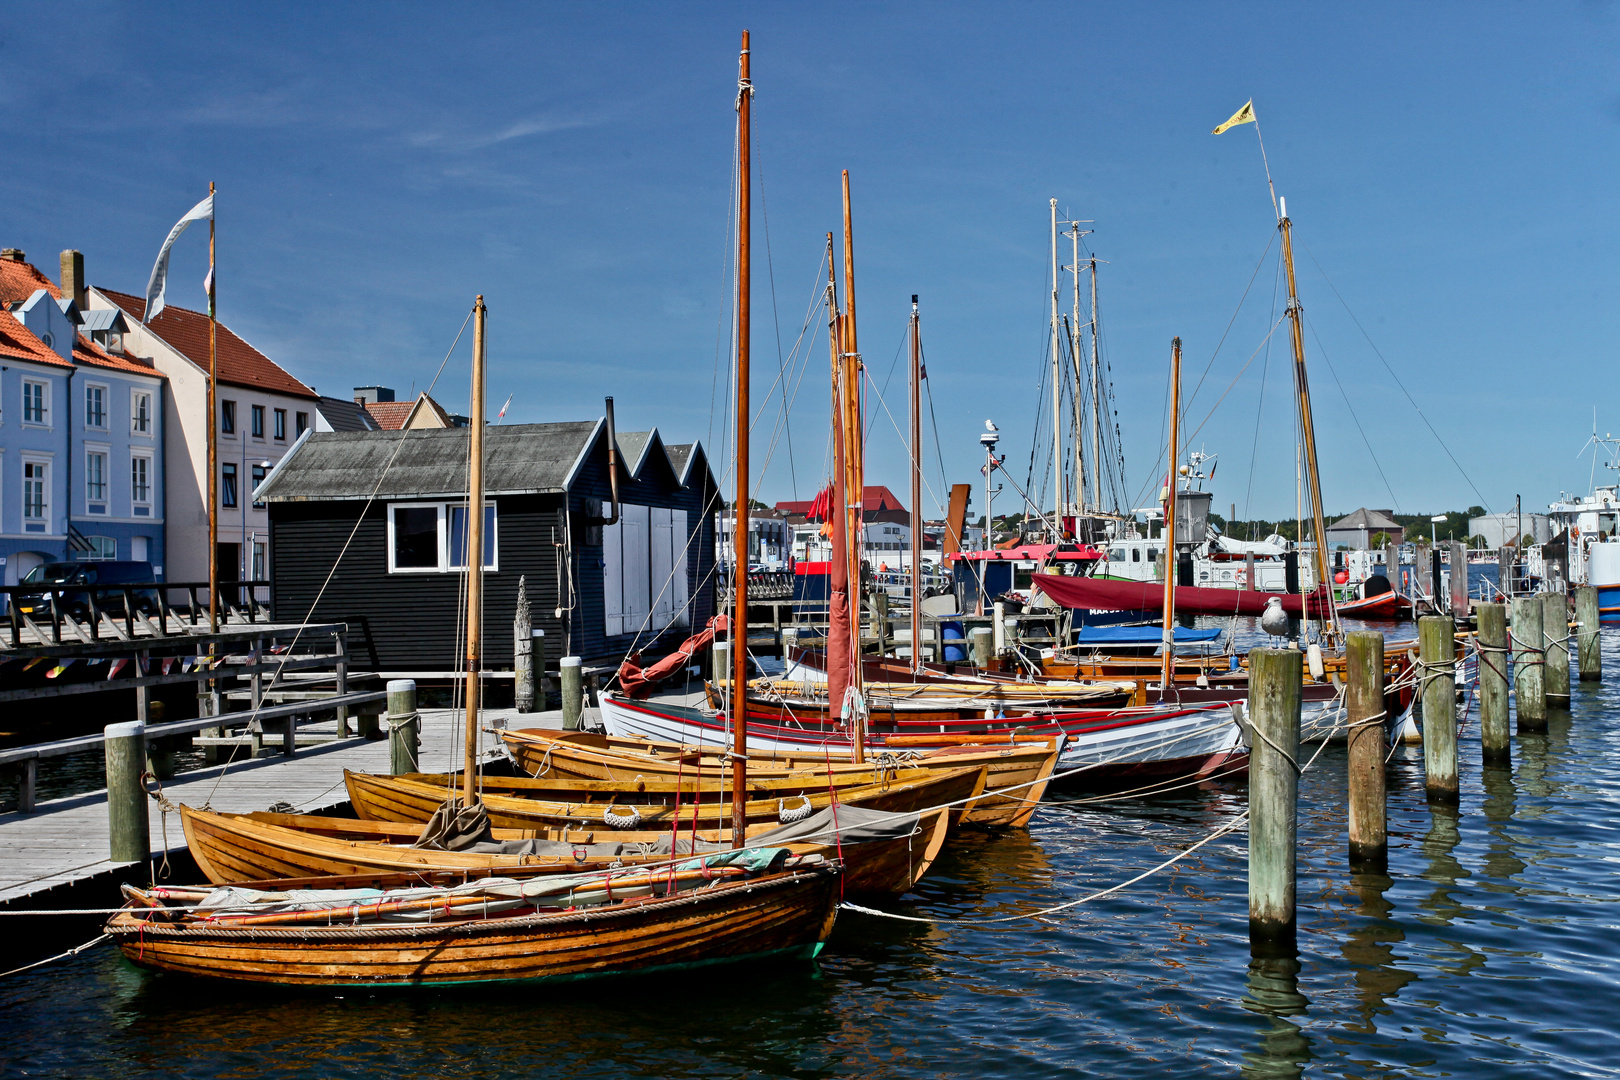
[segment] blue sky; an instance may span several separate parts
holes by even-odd
[[[1209,373],[1187,416],[1205,450],[1219,454],[1215,508],[1267,517],[1294,513],[1294,475],[1286,342],[1280,333],[1208,415],[1272,325],[1275,246],[1235,321],[1232,315],[1275,230],[1251,126],[1214,138],[1208,131],[1252,96],[1295,227],[1326,500],[1331,512],[1367,505],[1419,512],[1484,502],[1497,509],[1587,487],[1591,460],[1576,456],[1592,425],[1620,431],[1615,354],[1620,13],[1608,4],[1315,5],[41,5],[9,7],[0,39],[9,153],[0,241],[50,269],[64,246],[85,251],[91,283],[140,292],[164,232],[214,181],[219,184],[220,314],[238,332],[325,394],[379,381],[404,392],[430,383],[476,292],[489,298],[492,402],[513,394],[509,423],[594,417],[613,393],[624,430],[657,425],[671,441],[717,442],[716,354],[729,314],[725,274],[738,31],[752,29],[756,106],[755,402],[798,339],[828,230],[838,228],[840,169],[853,173],[861,349],[880,383],[903,340],[911,293],[918,293],[947,479],[977,481],[977,434],[992,416],[1019,484],[1027,470],[1046,340],[1047,198],[1068,216],[1095,220],[1107,348],[1132,500],[1150,484],[1162,440],[1170,338],[1183,337],[1188,384]],[[781,439],[759,488],[768,499],[813,496],[826,464],[825,340],[805,337],[810,362],[791,413],[792,464]],[[190,232],[174,256],[169,302],[200,308],[206,245]],[[881,411],[867,452],[871,479],[905,491],[904,449]],[[434,391],[449,407],[466,408],[466,340]],[[1378,358],[1368,335],[1468,473],[1465,481]],[[888,399],[903,421],[904,382],[898,369]],[[768,457],[769,422],[755,435],[755,462]]]

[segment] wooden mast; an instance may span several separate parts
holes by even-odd
[[[1312,521],[1316,569],[1316,589],[1322,591],[1324,608],[1323,623],[1324,633],[1331,635],[1334,631],[1331,603],[1331,593],[1326,554],[1325,520],[1303,341],[1302,306],[1298,300],[1291,240],[1291,221],[1286,214],[1286,201],[1281,200],[1278,226],[1281,232],[1288,290],[1288,311],[1295,364],[1295,384],[1311,499]],[[1305,604],[1305,615],[1309,617],[1309,600]]]
[[[1176,547],[1176,519],[1178,471],[1179,411],[1181,341],[1177,336],[1172,343],[1172,360],[1170,394],[1169,458],[1167,493],[1164,503],[1165,527],[1165,553],[1162,562],[1164,578],[1162,624],[1162,663],[1160,701],[1167,700],[1173,692],[1174,647],[1173,642],[1175,576],[1177,568]]]
[[[922,584],[921,561],[921,437],[920,398],[921,390],[920,329],[917,296],[913,294],[910,324],[910,393],[909,438],[911,454],[910,495],[911,514],[910,529],[910,622],[912,671],[922,673],[921,616]]]
[[[736,380],[736,496],[734,508],[732,649],[731,653],[730,704],[732,724],[732,839],[734,849],[746,843],[746,812],[747,572],[749,522],[750,348],[751,205],[751,97],[750,32],[743,30],[740,50],[737,105],[738,216]]]
[[[217,377],[217,327],[215,255],[215,209],[211,203],[209,218],[209,256],[210,270],[208,294],[209,334],[209,376],[207,394],[208,424],[207,429],[208,497],[209,633],[218,634],[218,486],[217,433],[219,422],[216,393]],[[209,183],[210,198],[215,195],[215,184]]]
[[[463,770],[463,804],[470,807],[477,802],[477,751],[481,680],[481,628],[483,592],[485,501],[484,454],[485,400],[485,334],[486,312],[483,295],[478,295],[475,301],[469,463],[469,496],[466,514],[467,533],[463,552],[467,568],[464,765]]]
[[[864,477],[863,429],[854,276],[852,219],[849,172],[842,170],[842,185],[844,220],[844,262],[845,306],[842,322],[844,438],[846,470],[845,493],[852,623],[854,634],[850,682],[859,695],[863,684],[861,622],[859,615],[864,597],[861,566]],[[864,724],[857,707],[851,714],[852,762],[864,763]]]
[[[830,540],[827,659],[829,713],[837,716],[850,684],[850,666],[859,649],[852,644],[846,500],[846,459],[843,362],[842,351],[843,319],[838,307],[836,263],[833,232],[827,234],[827,293],[830,364],[830,407],[832,427],[833,470],[831,499],[826,522]]]

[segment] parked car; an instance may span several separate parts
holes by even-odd
[[[110,614],[121,615],[125,612],[122,592],[102,592],[127,584],[152,584],[156,579],[152,563],[144,561],[97,561],[93,562],[53,562],[34,567],[21,581],[22,586],[68,586],[68,588],[44,588],[37,592],[20,592],[13,595],[18,610],[35,618],[49,617],[51,610],[50,597],[54,595],[58,612],[82,617],[89,612],[90,591],[72,586],[95,586],[97,607]],[[138,611],[154,613],[160,609],[156,589],[134,589],[132,594]]]

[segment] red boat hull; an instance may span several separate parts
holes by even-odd
[[[1033,577],[1034,585],[1061,606],[1074,609],[1156,611],[1162,608],[1164,593],[1163,583],[1122,581],[1040,574]],[[1175,588],[1175,608],[1180,613],[1220,615],[1261,615],[1270,599],[1277,598],[1288,615],[1302,617],[1308,599],[1311,617],[1325,616],[1326,594],[1322,589],[1307,595],[1187,586]]]

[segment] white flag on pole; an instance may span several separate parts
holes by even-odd
[[[174,226],[163,244],[154,266],[146,292],[146,310],[143,322],[149,322],[160,314],[166,304],[164,299],[169,258],[173,244],[192,222],[212,219],[214,211],[214,195],[210,194],[184,215]],[[210,267],[210,279],[213,273]]]

